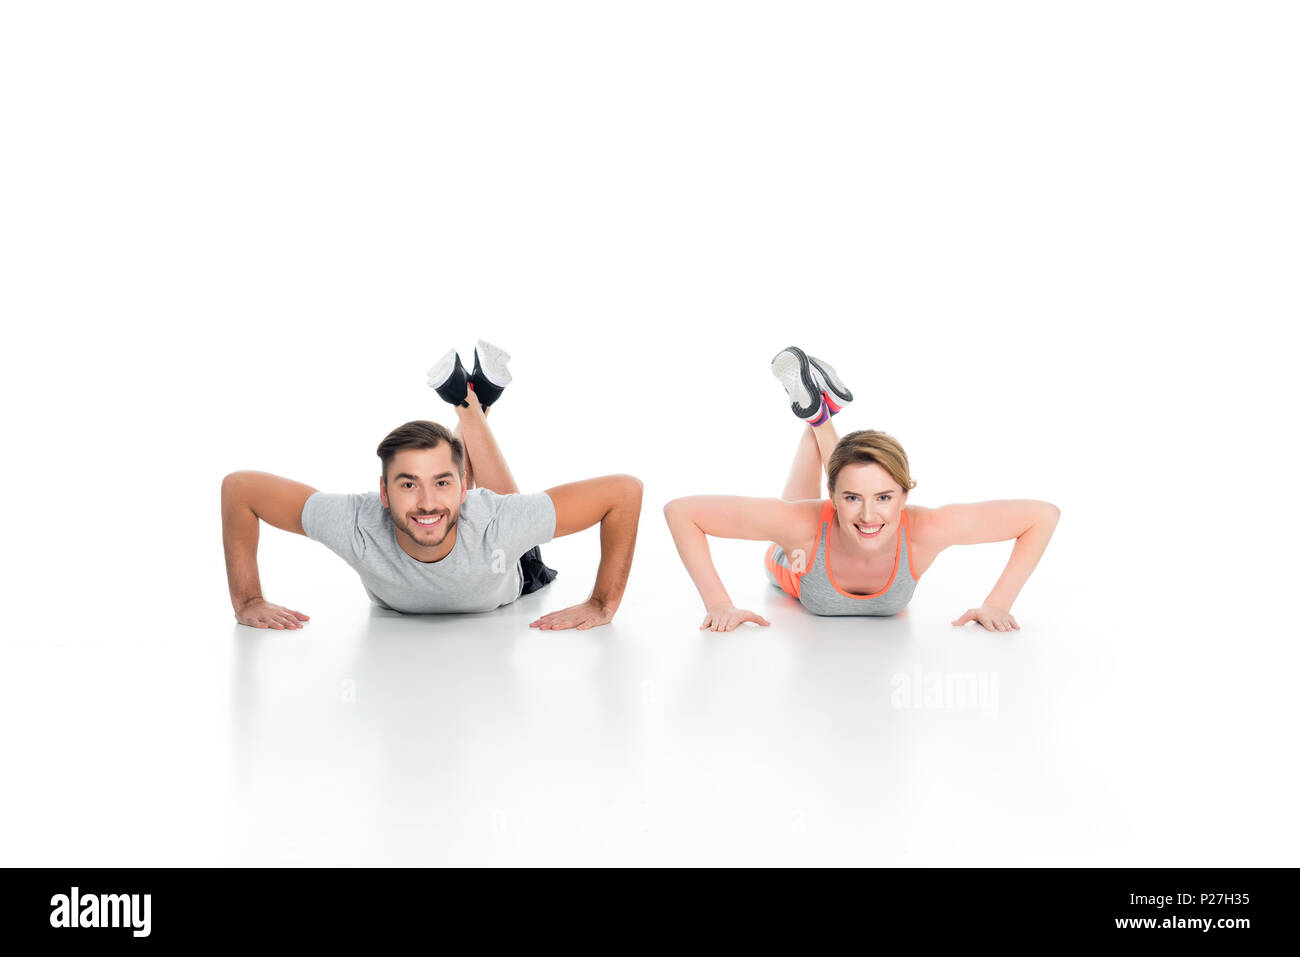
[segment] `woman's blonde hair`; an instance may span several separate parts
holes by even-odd
[[[828,486],[833,496],[837,477],[841,470],[847,465],[874,463],[880,465],[898,484],[904,495],[918,484],[911,479],[907,455],[899,442],[887,433],[875,430],[860,430],[848,434],[841,438],[829,457],[827,463]]]

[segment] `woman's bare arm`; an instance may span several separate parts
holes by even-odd
[[[810,538],[820,503],[792,502],[781,499],[715,495],[683,497],[669,502],[664,508],[664,514],[679,554],[710,615],[717,614],[728,627],[716,628],[712,630],[732,630],[740,621],[731,622],[731,612],[737,612],[725,587],[712,562],[707,536],[760,541],[774,541],[781,545]],[[754,620],[766,625],[767,621],[750,612],[741,612],[743,620]],[[706,616],[705,627],[710,626],[710,618]]]
[[[1051,503],[1033,500],[1002,500],[968,504],[957,504],[919,511],[915,532],[917,538],[939,551],[954,544],[978,544],[1016,539],[1016,544],[1001,576],[980,607],[970,609],[952,624],[960,625],[973,620],[988,630],[1018,630],[1019,626],[1009,610],[1044,553],[1059,520],[1060,509]]]

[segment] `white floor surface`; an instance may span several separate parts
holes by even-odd
[[[948,624],[966,608],[960,577],[995,573],[1005,552],[993,546],[935,562],[906,612],[893,619],[816,619],[762,581],[757,544],[725,551],[736,597],[773,621],[725,635],[697,631],[701,613],[654,513],[647,515],[634,583],[614,625],[585,632],[541,633],[526,626],[537,614],[584,598],[594,569],[590,532],[543,550],[562,575],[551,587],[494,614],[409,618],[371,608],[349,570],[313,542],[295,550],[318,555],[282,586],[313,619],[301,632],[257,631],[238,626],[218,604],[197,607],[172,634],[143,623],[104,641],[92,621],[61,630],[56,641],[10,641],[0,654],[11,683],[3,702],[7,771],[26,786],[7,793],[6,862],[31,865],[478,864],[1283,865],[1296,861],[1294,726],[1290,689],[1297,666],[1294,642],[1262,627],[1210,633],[1131,606],[1111,609],[1114,622],[1091,621],[1070,611],[1075,595],[1063,561],[1045,562],[1016,612],[1023,629],[1006,635]],[[1066,554],[1073,536],[1064,518],[1053,547]]]

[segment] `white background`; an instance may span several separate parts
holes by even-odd
[[[1293,328],[1297,314],[1297,16],[1287,3],[681,3],[159,3],[6,5],[0,17],[0,306],[3,310],[7,528],[0,851],[10,864],[705,863],[1295,865],[1295,719]],[[586,597],[597,559],[595,531],[546,547],[558,583],[491,617],[428,619],[375,615],[352,571],[318,544],[267,529],[259,556],[266,595],[314,616],[300,634],[256,632],[234,625],[225,588],[217,494],[225,472],[256,467],[337,492],[375,487],[378,439],[403,420],[453,416],[424,385],[424,370],[451,346],[468,357],[479,336],[508,349],[515,380],[490,420],[524,490],[621,470],[642,477],[647,491],[634,572],[616,623],[581,636],[529,632],[527,620]],[[659,510],[670,497],[698,492],[779,495],[800,430],[766,364],[789,343],[832,361],[858,397],[836,424],[889,431],[910,453],[917,504],[1036,497],[1062,508],[1058,533],[1013,610],[1023,628],[1010,636],[947,624],[988,595],[1011,549],[1008,542],[945,552],[896,620],[817,621],[765,584],[759,544],[718,541],[713,553],[735,599],[774,623],[710,637]],[[997,708],[899,709],[890,699],[897,674],[995,676]]]

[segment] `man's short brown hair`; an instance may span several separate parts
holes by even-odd
[[[382,468],[382,477],[386,483],[387,470],[397,452],[410,449],[432,449],[444,442],[450,446],[452,459],[459,473],[464,477],[464,448],[462,442],[443,426],[429,420],[415,420],[404,424],[391,431],[378,446],[376,453],[381,460]]]

